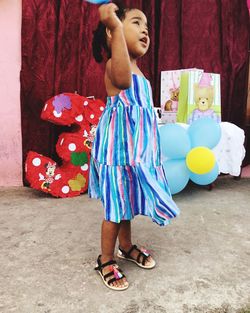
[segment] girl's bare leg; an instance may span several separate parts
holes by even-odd
[[[131,234],[131,222],[128,220],[123,220],[125,221],[121,221],[118,235],[119,243],[121,249],[127,252],[131,249],[132,245]],[[133,250],[130,256],[136,260],[139,253],[138,251],[134,250]],[[150,264],[152,261],[152,256],[148,257],[145,263],[145,265],[150,265]]]
[[[101,252],[102,250],[101,260],[102,264],[114,259],[114,251],[117,238],[120,226],[120,224],[111,222],[109,221],[103,220],[102,224],[101,241]],[[116,281],[112,283],[112,286],[121,287],[125,287],[127,281],[125,277],[122,280]],[[103,273],[104,275],[110,272],[111,270],[109,266],[108,266],[103,269]],[[110,276],[109,279],[114,277]]]
[[[102,263],[104,263],[113,259],[114,259],[114,251],[117,238],[120,226],[120,224],[111,222],[109,221],[103,220],[102,224],[101,241],[101,248],[102,254],[101,259]]]
[[[120,226],[119,232],[118,234],[119,244],[122,249],[126,251],[127,251],[132,247],[131,234],[131,222],[128,220],[123,220],[125,221],[121,221]]]

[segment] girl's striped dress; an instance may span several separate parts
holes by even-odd
[[[179,210],[172,198],[161,162],[160,151],[159,133],[155,113],[153,107],[152,93],[150,83],[143,76],[132,74],[132,83],[130,88],[121,91],[118,95],[107,98],[107,104],[98,125],[92,151],[89,175],[89,196],[93,198],[101,198],[105,211],[105,219],[119,224],[123,220],[131,220],[134,216],[139,214],[151,217],[153,221],[160,225],[164,225],[168,224],[170,219],[175,217],[179,214]]]

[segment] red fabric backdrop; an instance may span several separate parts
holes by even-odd
[[[160,71],[194,67],[221,74],[222,110],[222,119],[234,123],[243,128],[245,128],[247,95],[249,24],[248,13],[246,0],[207,0],[203,1],[189,0],[124,0],[125,5],[142,9],[146,14],[151,25],[151,46],[149,51],[139,63],[143,72],[152,83],[155,105],[159,105],[160,83]],[[21,99],[23,155],[24,160],[28,151],[33,150],[55,159],[55,144],[62,128],[40,120],[40,114],[45,101],[54,95],[63,92],[72,92],[76,91],[83,96],[94,96],[105,101],[106,96],[103,80],[104,64],[99,65],[93,60],[91,48],[92,32],[96,26],[98,19],[97,7],[81,0],[22,0],[22,58],[21,81]]]

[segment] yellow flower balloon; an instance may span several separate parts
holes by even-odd
[[[189,170],[194,173],[197,174],[205,174],[209,172],[214,168],[215,162],[215,157],[213,153],[209,148],[205,147],[194,147],[187,155],[186,160],[186,164]]]

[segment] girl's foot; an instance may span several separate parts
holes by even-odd
[[[135,263],[140,267],[147,269],[151,269],[155,267],[156,263],[155,261],[146,249],[142,248],[138,249],[136,245],[132,245],[131,247],[126,249],[121,249],[123,248],[119,247],[117,256],[122,259],[125,259],[131,261]]]
[[[113,290],[123,290],[127,289],[129,285],[127,281],[125,276],[122,271],[114,260],[110,260],[104,263],[103,264],[101,260],[101,256],[100,254],[97,260],[97,264],[95,268],[102,278],[103,281],[105,285],[109,288]]]

